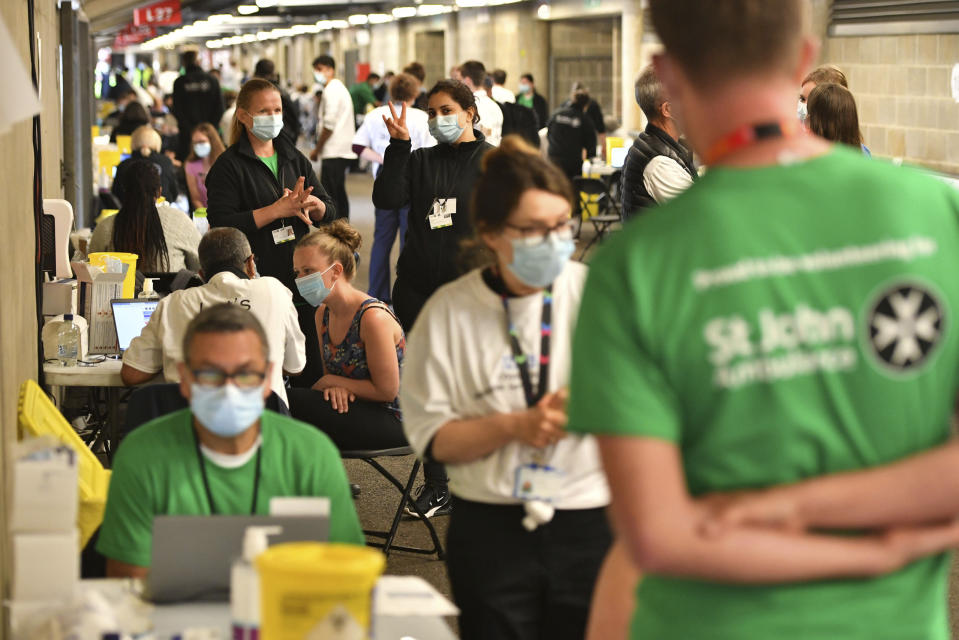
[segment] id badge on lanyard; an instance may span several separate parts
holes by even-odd
[[[434,199],[431,213],[429,214],[428,218],[431,230],[436,230],[452,226],[453,222],[452,215],[456,213],[456,198],[449,198],[445,199]]]
[[[293,241],[296,239],[294,230],[292,226],[288,226],[284,220],[283,226],[272,231],[273,239],[275,244],[278,245]]]

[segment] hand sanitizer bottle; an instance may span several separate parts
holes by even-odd
[[[59,362],[62,366],[76,366],[78,358],[80,345],[80,332],[78,327],[73,321],[73,314],[64,314],[64,322],[59,329],[57,335],[57,355]]]
[[[234,562],[231,572],[231,604],[232,636],[233,640],[259,640],[259,633],[261,610],[259,577],[253,562],[258,555],[266,550],[268,546],[267,536],[282,533],[282,526],[251,526],[246,529],[244,538],[243,555]]]

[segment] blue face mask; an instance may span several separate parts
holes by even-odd
[[[297,288],[302,297],[313,307],[317,307],[322,304],[331,292],[335,283],[331,287],[327,287],[322,278],[323,274],[332,269],[333,265],[322,272],[317,272],[302,277],[295,280]]]
[[[452,144],[457,141],[462,134],[465,128],[459,125],[458,116],[454,114],[453,115],[437,116],[429,120],[428,125],[430,134],[440,143]]]
[[[556,233],[551,233],[548,238],[533,245],[529,244],[522,239],[512,239],[513,255],[513,262],[507,266],[522,282],[531,287],[540,288],[548,286],[559,276],[575,249],[575,243],[571,237],[562,237]]]
[[[276,114],[272,115],[262,115],[253,117],[253,126],[252,131],[255,136],[264,141],[271,140],[278,136],[283,127],[283,119],[281,114]]]
[[[210,154],[211,150],[211,144],[207,142],[202,142],[194,144],[194,151],[197,157],[201,158],[205,158]]]
[[[212,433],[225,438],[234,437],[244,432],[259,419],[264,410],[265,405],[262,386],[246,389],[242,389],[231,383],[227,383],[220,387],[208,387],[193,383],[191,387],[190,407],[194,415],[201,424]]]

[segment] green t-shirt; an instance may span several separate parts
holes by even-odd
[[[573,432],[651,437],[676,443],[681,450],[687,484],[692,494],[783,484],[825,474],[881,465],[945,443],[957,388],[959,285],[959,195],[952,187],[914,171],[864,158],[860,152],[837,148],[823,156],[790,166],[714,169],[684,194],[636,219],[602,248],[592,263],[574,341],[569,428]],[[947,638],[946,584],[948,559],[945,554],[924,559],[882,579],[825,581],[774,586],[745,586],[648,575],[638,588],[632,637],[723,640],[838,638]]]
[[[96,550],[110,559],[145,567],[150,566],[153,518],[158,515],[210,515],[209,503],[203,484],[192,429],[192,414],[188,408],[152,421],[134,431],[124,440],[115,457],[104,518]],[[269,500],[275,496],[326,496],[331,499],[330,542],[365,544],[340,455],[328,437],[313,427],[266,410],[261,418],[261,477],[256,509],[257,515],[269,515]],[[252,502],[256,456],[235,470],[219,467],[207,458],[204,462],[217,512],[224,515],[247,515]]]
[[[278,156],[274,151],[274,154],[268,157],[257,156],[271,171],[275,177],[278,177]]]
[[[533,94],[532,92],[528,94],[521,93],[517,93],[516,96],[517,103],[528,108],[533,108]]]
[[[376,98],[372,88],[367,82],[359,82],[350,87],[349,91],[353,102],[355,115],[361,115],[365,114],[367,105],[376,103]]]

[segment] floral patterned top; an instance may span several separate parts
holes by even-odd
[[[382,308],[395,318],[397,317],[386,304],[375,298],[369,298],[362,303],[356,313],[345,337],[339,344],[332,344],[329,333],[329,306],[324,309],[320,330],[321,349],[324,367],[327,374],[340,376],[358,380],[367,380],[371,378],[369,366],[367,361],[364,343],[360,336],[361,318],[369,308]],[[396,345],[397,362],[402,366],[406,343],[404,334]],[[399,417],[398,398],[386,405]]]

